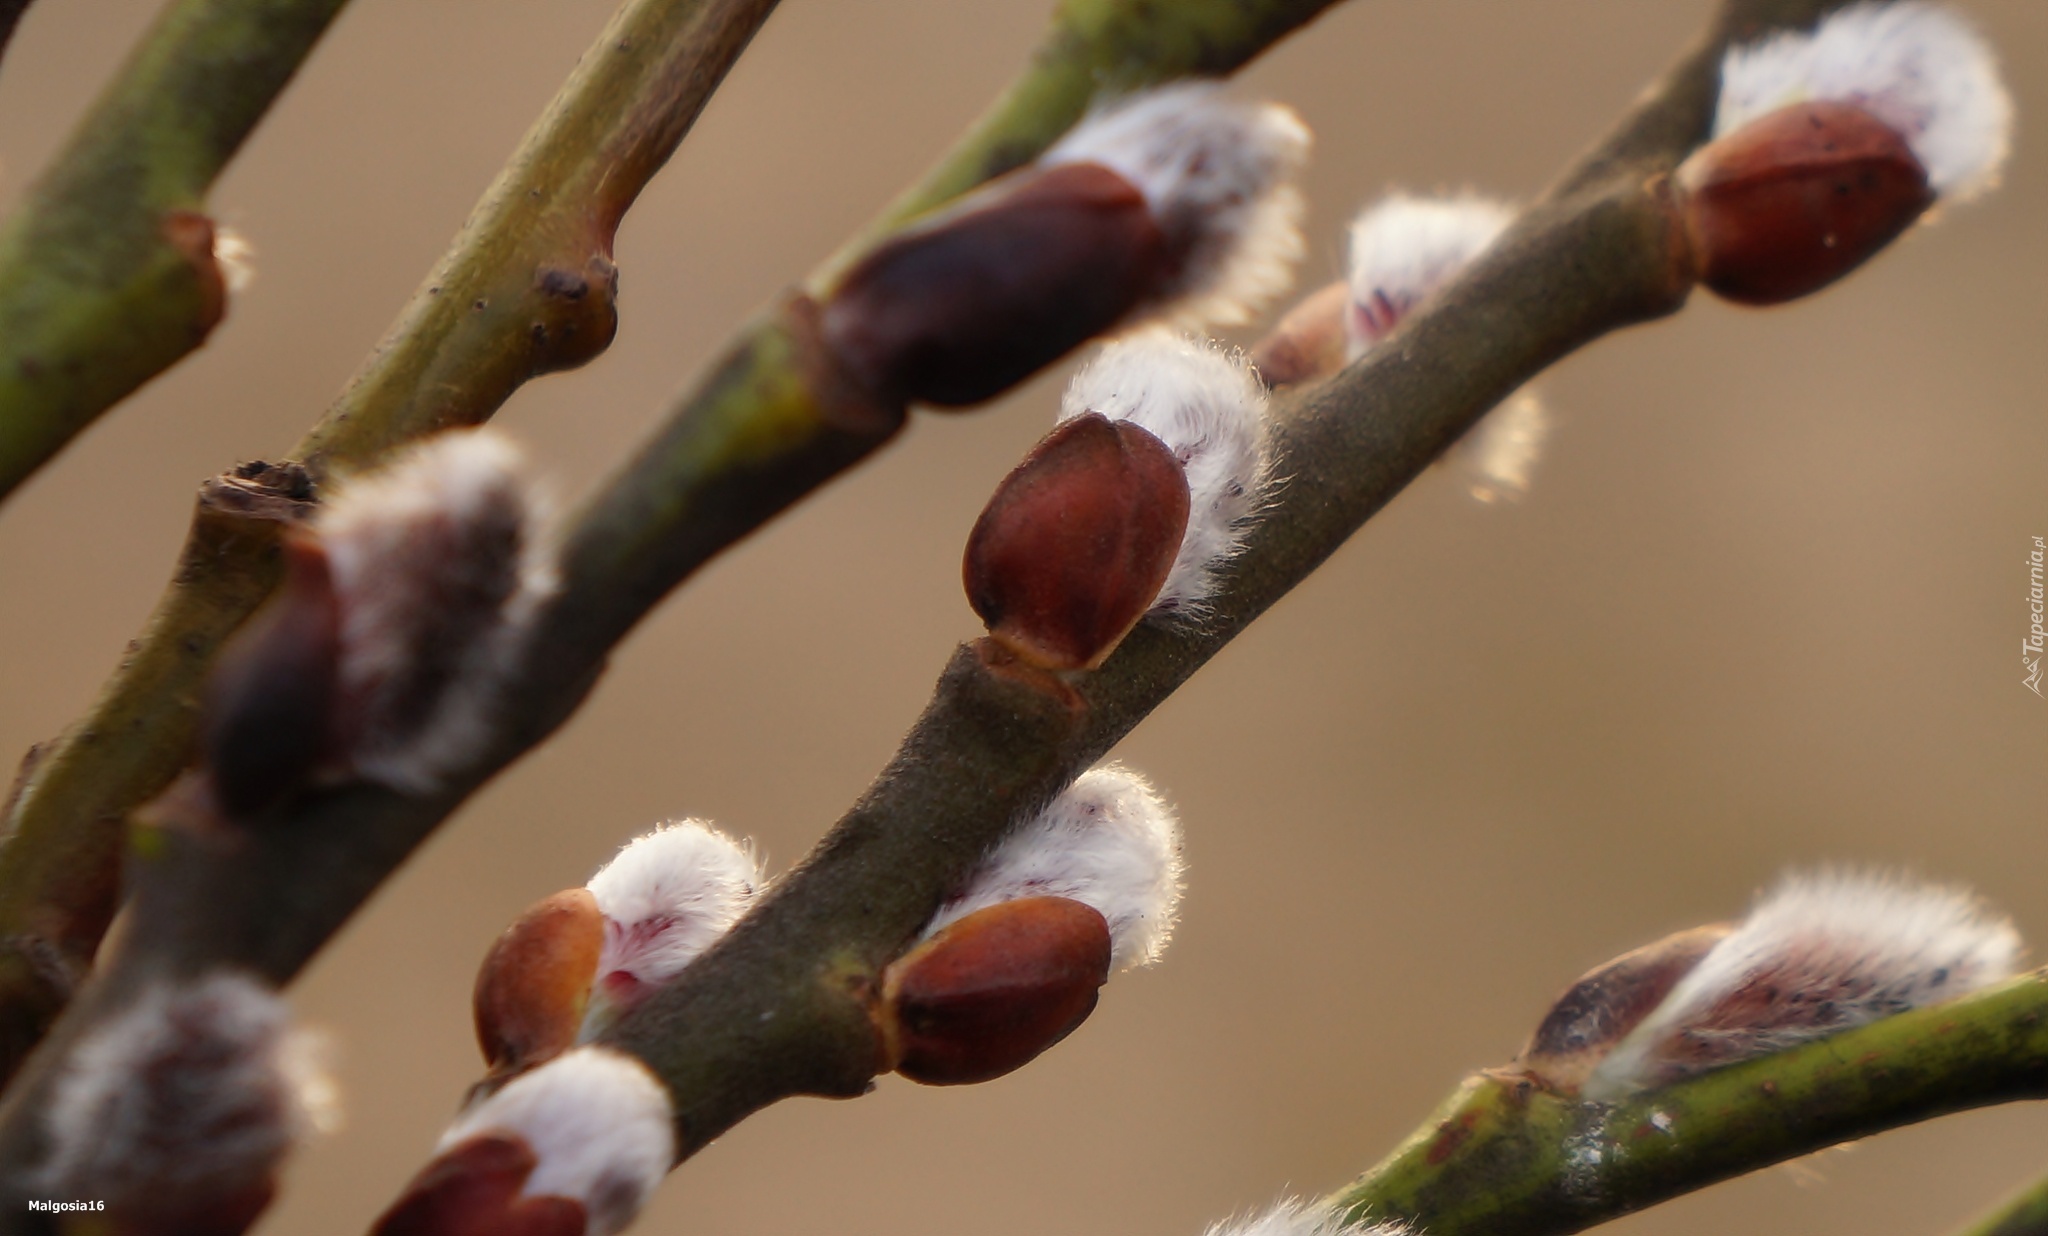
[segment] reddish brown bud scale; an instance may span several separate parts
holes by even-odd
[[[963,571],[968,598],[995,638],[1034,665],[1061,670],[1092,668],[1100,664],[1153,604],[1171,569],[1185,534],[1191,502],[1185,473],[1170,449],[1139,426],[1090,413],[1060,423],[1003,481],[975,525],[966,548]]]
[[[522,1187],[536,1165],[536,1155],[522,1138],[486,1133],[466,1140],[439,1155],[416,1177],[372,1229],[372,1236],[584,1236],[587,1217],[583,1206],[573,1199],[551,1196],[520,1197]]]
[[[226,644],[207,682],[202,746],[217,802],[230,817],[244,817],[262,811],[305,782],[333,742],[340,648],[340,615],[325,551],[310,533],[284,537],[285,578],[277,594]]]
[[[1677,173],[1701,281],[1719,295],[1744,304],[1775,304],[1814,292],[1852,271],[1911,225],[1936,199],[1925,170],[1902,135],[1863,109],[1839,102],[1815,101],[1780,109],[1698,150]]]
[[[1575,1094],[1610,1051],[1663,1002],[1670,992],[1733,927],[1725,922],[1683,931],[1630,952],[1586,973],[1558,998],[1519,1057],[1523,1068],[1557,1090]]]
[[[878,1020],[897,1072],[924,1085],[966,1084],[993,1079],[1024,1065],[1076,1029],[1095,1007],[1099,988],[1107,981],[1112,948],[1108,925],[1100,913],[1081,902],[1059,897],[1030,897],[999,903],[954,921],[898,959],[885,973]]]
[[[1023,169],[993,183],[955,207],[890,238],[849,271],[822,308],[821,328],[828,345],[871,390],[888,397],[959,407],[990,399],[1119,321],[1173,273],[1165,241],[1140,190],[1111,170],[1089,162]]]
[[[484,1058],[494,1073],[531,1067],[557,1055],[575,1045],[601,955],[605,932],[604,919],[594,896],[584,887],[559,892],[532,905],[494,942],[479,971],[473,1001],[476,1030]]]
[[[164,237],[188,265],[195,281],[198,312],[192,324],[193,345],[201,343],[226,315],[228,297],[227,281],[215,253],[217,231],[213,220],[200,212],[174,209],[164,215],[161,228]]]
[[[1340,280],[1326,286],[1298,302],[1249,353],[1248,360],[1266,386],[1275,389],[1319,380],[1345,367],[1350,341],[1345,322],[1350,303],[1350,288]]]

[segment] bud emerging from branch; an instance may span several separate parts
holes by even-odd
[[[674,1161],[673,1109],[666,1090],[642,1064],[620,1053],[586,1045],[519,1076],[460,1115],[442,1137],[436,1156],[377,1223],[375,1236],[610,1236],[626,1227]]]
[[[1299,199],[1290,182],[1306,158],[1309,135],[1294,115],[1278,105],[1233,103],[1212,83],[1180,83],[1128,96],[1101,106],[1035,163],[1008,174],[884,242],[846,274],[822,308],[821,328],[829,346],[869,388],[886,396],[956,406],[988,400],[1095,335],[1143,318],[1192,327],[1239,322],[1285,287],[1300,252]]]
[[[590,880],[587,887],[603,917],[603,944],[583,1037],[588,1038],[640,999],[647,990],[672,978],[716,942],[744,913],[765,881],[753,852],[700,820],[686,820],[663,826],[634,840]]]
[[[1165,581],[1148,609],[1153,614],[1197,615],[1214,591],[1216,570],[1241,550],[1246,530],[1261,505],[1268,476],[1265,390],[1241,355],[1161,330],[1110,343],[1070,384],[1062,403],[1062,421],[1093,413],[1147,430],[1168,448],[1185,473],[1189,499],[1186,528]]]
[[[926,930],[927,936],[979,909],[1017,898],[1049,896],[1069,898],[1094,908],[1105,920],[1112,938],[1112,969],[1119,970],[1149,965],[1162,956],[1173,927],[1182,885],[1183,868],[1178,820],[1169,806],[1142,776],[1120,764],[1108,764],[1085,773],[1032,820],[1014,832],[979,866],[965,890],[942,906]]]
[[[1615,1046],[1582,1087],[1588,1098],[1607,1100],[1731,1063],[1767,1054],[1920,1006],[1951,1000],[2012,975],[2023,948],[2011,923],[1992,916],[1968,893],[1866,875],[1826,873],[1788,878],[1674,985],[1662,1002]]]
[[[1351,359],[1357,359],[1387,337],[1405,318],[1487,249],[1515,218],[1511,206],[1473,194],[1428,197],[1395,192],[1357,214],[1349,228],[1347,279],[1350,295],[1347,320]]]
[[[1153,605],[1173,569],[1190,523],[1189,481],[1169,447],[1143,428],[1090,414],[1062,422],[1004,479],[972,529],[963,558],[963,578],[970,602],[997,641],[1034,665],[1057,670],[1091,669],[1100,664]]]
[[[1694,154],[1677,174],[1703,282],[1719,294],[1744,303],[1773,304],[1818,290],[1861,264],[1914,222],[1937,199],[1965,201],[1995,184],[2009,144],[2012,108],[1989,48],[1967,22],[1943,7],[1915,0],[1851,5],[1827,16],[1812,33],[1788,32],[1727,52],[1712,142]]]
[[[1113,943],[1104,917],[1090,906],[1062,896],[1030,896],[986,906],[940,927],[885,971],[878,1024],[885,1039],[885,1051],[898,1073],[924,1084],[967,1084],[990,1080],[1021,1067],[1071,1033],[1094,1009],[1099,989],[1108,977]]]
[[[609,927],[589,889],[577,888],[555,894],[531,906],[494,942],[481,966],[472,1001],[480,1048],[493,1073],[517,1071],[561,1054],[578,1041]]]
[[[1524,1068],[1555,1090],[1574,1094],[1615,1047],[1667,998],[1673,987],[1697,966],[1702,958],[1733,930],[1732,924],[1716,924],[1679,932],[1599,966],[1581,977],[1552,1005],[1519,1059]]]
[[[946,903],[926,928],[924,940],[887,969],[875,1018],[893,1068],[925,1084],[961,1084],[990,1080],[1020,1067],[1062,1039],[1088,1017],[1111,970],[1151,964],[1166,947],[1181,886],[1178,827],[1171,811],[1144,780],[1118,765],[1091,770],[989,856],[962,894]]]
[[[332,1104],[332,1087],[317,1066],[318,1051],[308,1035],[291,1030],[284,1001],[249,978],[222,973],[179,986],[161,982],[147,989],[131,1008],[95,1031],[74,1050],[55,1089],[46,1119],[52,1151],[38,1182],[51,1193],[105,1199],[110,1220],[133,1231],[238,1233],[252,1223],[271,1199],[277,1170],[289,1150]]]
[[[552,552],[542,541],[540,502],[522,475],[521,455],[508,441],[485,430],[447,432],[414,448],[388,467],[348,482],[316,522],[341,608],[341,733],[350,771],[407,793],[430,794],[488,743],[503,676],[519,654],[538,606],[556,588]]]

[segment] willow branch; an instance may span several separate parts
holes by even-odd
[[[2048,1236],[2048,1178],[2029,1186],[2000,1205],[1992,1212],[1958,1232],[1955,1236]]]
[[[1287,478],[1225,579],[1210,619],[1197,629],[1142,625],[1099,670],[1055,690],[1001,665],[984,643],[962,648],[891,765],[813,853],[708,954],[618,1022],[604,1039],[646,1062],[670,1087],[685,1156],[757,1108],[791,1094],[849,1096],[864,1091],[883,1054],[865,1013],[879,974],[993,842],[1092,763],[1257,616],[1301,580],[1487,410],[1554,360],[1616,328],[1675,312],[1690,289],[1689,258],[1668,199],[1668,173],[1708,131],[1721,48],[1768,26],[1809,22],[1831,5],[1822,0],[1730,0],[1710,38],[1657,86],[1613,136],[1557,184],[1482,260],[1387,345],[1327,384],[1279,404],[1273,432],[1277,474]]]
[[[618,11],[473,211],[461,232],[338,399],[277,470],[254,465],[204,486],[178,569],[138,640],[87,715],[45,749],[32,753],[6,810],[0,854],[0,1080],[9,1075],[63,1004],[105,932],[117,901],[122,830],[130,810],[161,792],[190,756],[201,681],[217,647],[271,591],[279,574],[277,539],[284,526],[305,512],[312,483],[336,466],[362,463],[404,441],[441,428],[484,421],[530,377],[590,361],[611,341],[616,323],[612,238],[624,213],[677,146],[722,78],[774,7],[776,0],[631,0]]]
[[[168,7],[12,218],[0,230],[0,500],[114,403],[200,345],[225,311],[225,288],[213,255],[213,227],[203,214],[205,194],[336,15],[346,0],[179,0]],[[21,5],[6,14],[9,31]]]
[[[1472,1077],[1386,1160],[1331,1200],[1348,1221],[1402,1219],[1439,1236],[1538,1236],[1574,1232],[1733,1176],[1882,1130],[1988,1104],[2048,1095],[2048,973],[2037,971],[1949,1004],[1918,1009],[1767,1057],[1708,1073],[1613,1104],[1592,1103],[1548,1091],[1522,1072],[1483,1072]],[[2040,1229],[1990,1227],[1985,1233]]]
[[[843,391],[815,344],[804,299],[799,294],[747,329],[650,442],[569,522],[561,596],[542,616],[537,655],[518,679],[493,748],[433,798],[407,798],[366,784],[305,798],[254,845],[170,823],[138,826],[127,857],[133,924],[0,1103],[0,1173],[18,1173],[39,1155],[41,1133],[33,1116],[70,1044],[124,1004],[148,978],[229,965],[253,971],[280,985],[289,981],[387,875],[477,786],[545,736],[579,703],[617,639],[698,565],[886,441],[901,419]],[[1201,0],[1161,7],[1143,0],[1068,0],[1024,77],[922,184],[891,210],[910,214],[1033,156],[1083,113],[1105,76],[1122,86],[1235,68],[1335,0]],[[172,682],[189,696],[227,625],[206,631],[191,664],[147,686],[148,718],[137,726],[158,762],[100,805],[124,813],[175,774],[193,727],[190,711],[172,728],[159,715],[177,701]],[[49,952],[17,948],[13,964],[29,983],[41,983]],[[195,633],[165,626],[149,642],[174,657]],[[39,767],[29,776],[19,818],[47,776]],[[104,837],[117,850],[122,814],[110,814]],[[0,867],[0,928],[7,923],[5,871]],[[81,781],[74,795],[102,794]]]

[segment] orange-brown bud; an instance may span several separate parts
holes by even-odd
[[[1350,288],[1340,280],[1326,286],[1298,302],[1249,353],[1249,361],[1267,387],[1278,388],[1315,381],[1339,371],[1347,363],[1350,340],[1345,320],[1350,304]]]
[[[1725,298],[1747,304],[1776,304],[1814,292],[1855,269],[1912,224],[1935,200],[1927,174],[1902,135],[1863,109],[1839,102],[1814,101],[1780,109],[1700,149],[1679,169],[1678,178],[1702,283]]]
[[[847,274],[822,308],[821,329],[828,346],[872,390],[884,396],[958,407],[990,399],[1117,322],[1156,290],[1172,263],[1162,234],[1137,186],[1098,164],[1082,162],[1024,169],[987,186],[955,207],[886,240]]]
[[[1104,916],[1086,904],[1062,897],[1029,897],[998,903],[952,922],[896,961],[885,973],[878,1019],[895,1070],[912,1080],[933,1085],[973,1083],[993,1079],[1026,1064],[1075,1029],[1095,1007],[1099,988],[1107,980],[1113,944]]]
[[[521,1197],[521,1191],[538,1160],[525,1140],[511,1135],[483,1134],[464,1141],[441,1154],[414,1178],[396,1202],[378,1219],[371,1236],[585,1236],[587,1216],[583,1205],[574,1199],[548,1195]]]
[[[523,1069],[545,1061],[574,1046],[585,1013],[604,942],[604,918],[592,893],[583,887],[557,893],[532,905],[494,942],[479,971],[474,994],[474,1013],[480,1048],[493,1072]]]
[[[977,521],[965,550],[964,577],[969,600],[996,639],[1033,664],[1060,671],[1099,665],[1154,603],[1179,551],[1190,513],[1187,477],[1171,450],[1145,429],[1090,412],[1061,423],[1003,481]]]
[[[1724,923],[1686,930],[1630,952],[1587,972],[1556,1000],[1519,1058],[1526,1070],[1561,1092],[1576,1093],[1609,1052],[1655,1009],[1670,992],[1733,927]]]
[[[230,818],[250,815],[270,806],[304,782],[329,749],[334,731],[341,622],[326,553],[314,536],[294,533],[284,537],[285,578],[276,595],[226,644],[209,678],[206,691],[202,745],[217,801]]]

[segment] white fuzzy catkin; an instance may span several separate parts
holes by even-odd
[[[663,982],[695,960],[736,922],[765,880],[752,850],[699,820],[668,823],[626,845],[587,885],[605,919],[605,937],[598,969],[599,978],[623,971],[645,985]]]
[[[2011,976],[2024,950],[2013,924],[1990,913],[1965,891],[1863,873],[1825,872],[1787,877],[1669,993],[1663,1002],[1616,1046],[1583,1088],[1588,1098],[1611,1099],[1704,1070],[1773,1052],[1911,1009],[1955,998]]]
[[[226,289],[231,296],[242,293],[254,283],[256,276],[256,248],[245,233],[230,225],[218,225],[215,230],[213,242],[213,255]]]
[[[664,1085],[636,1059],[610,1049],[584,1045],[520,1076],[462,1113],[443,1135],[437,1150],[444,1153],[469,1138],[488,1133],[512,1134],[526,1141],[537,1161],[520,1195],[562,1197],[580,1201],[586,1212],[585,1236],[610,1236],[629,1224],[671,1166],[675,1152],[672,1105]]]
[[[265,1185],[296,1140],[324,1124],[333,1107],[333,1088],[320,1065],[317,1037],[292,1028],[285,1001],[258,982],[238,974],[218,973],[189,983],[156,982],[124,1012],[91,1033],[73,1052],[54,1088],[46,1118],[51,1150],[40,1183],[58,1195],[104,1198],[116,1210],[201,1207]]]
[[[1211,1224],[1204,1236],[1375,1236],[1410,1236],[1412,1230],[1399,1223],[1379,1223],[1350,1227],[1344,1224],[1342,1215],[1334,1208],[1297,1199],[1287,1199],[1254,1216]]]
[[[1346,322],[1350,358],[1356,360],[1384,340],[1406,317],[1486,250],[1515,218],[1512,206],[1473,194],[1433,197],[1394,193],[1357,214],[1350,227],[1347,282],[1351,293]],[[1548,409],[1532,390],[1522,389],[1471,428],[1448,456],[1465,475],[1468,490],[1482,503],[1515,501],[1527,495],[1551,427]]]
[[[1147,314],[1189,330],[1241,324],[1287,289],[1305,248],[1299,229],[1303,201],[1292,182],[1306,162],[1311,137],[1293,111],[1277,104],[1234,101],[1213,81],[1183,81],[1101,103],[1042,157],[1041,164],[1093,163],[1109,168],[1140,189],[1170,246],[1184,256],[1177,280],[1156,294]]]
[[[1943,200],[1964,201],[1994,186],[2009,148],[2014,109],[1987,41],[1966,19],[1944,6],[1919,0],[1897,0],[1891,3],[1859,3],[1833,12],[1812,32],[1785,32],[1726,52],[1713,136],[1721,137],[1779,108],[1816,99],[1858,105],[1900,133],[1928,174],[1930,185]]]
[[[1181,462],[1189,486],[1190,510],[1183,542],[1151,613],[1197,615],[1214,590],[1216,569],[1241,550],[1248,525],[1261,506],[1268,472],[1266,433],[1267,392],[1241,354],[1162,330],[1148,330],[1109,344],[1071,381],[1063,400],[1060,421],[1092,412],[1140,426],[1161,440]]]
[[[1350,224],[1346,274],[1352,300],[1346,322],[1352,360],[1358,358],[1393,331],[1400,321],[1492,244],[1514,218],[1512,207],[1474,194],[1431,197],[1396,192],[1360,212]]]
[[[1030,822],[1009,836],[982,864],[963,893],[943,906],[926,929],[927,936],[972,912],[1020,897],[1059,896],[1086,903],[1104,916],[1112,938],[1112,971],[1151,964],[1163,954],[1174,924],[1183,876],[1178,822],[1172,810],[1143,777],[1119,764],[1108,764],[1085,773]]]
[[[438,790],[447,774],[476,756],[491,735],[502,677],[521,651],[535,611],[557,586],[553,552],[543,532],[544,504],[525,474],[521,452],[508,439],[486,430],[457,430],[435,436],[409,450],[384,469],[348,480],[318,516],[316,528],[327,551],[342,616],[340,681],[353,710],[351,771],[409,794]]]

